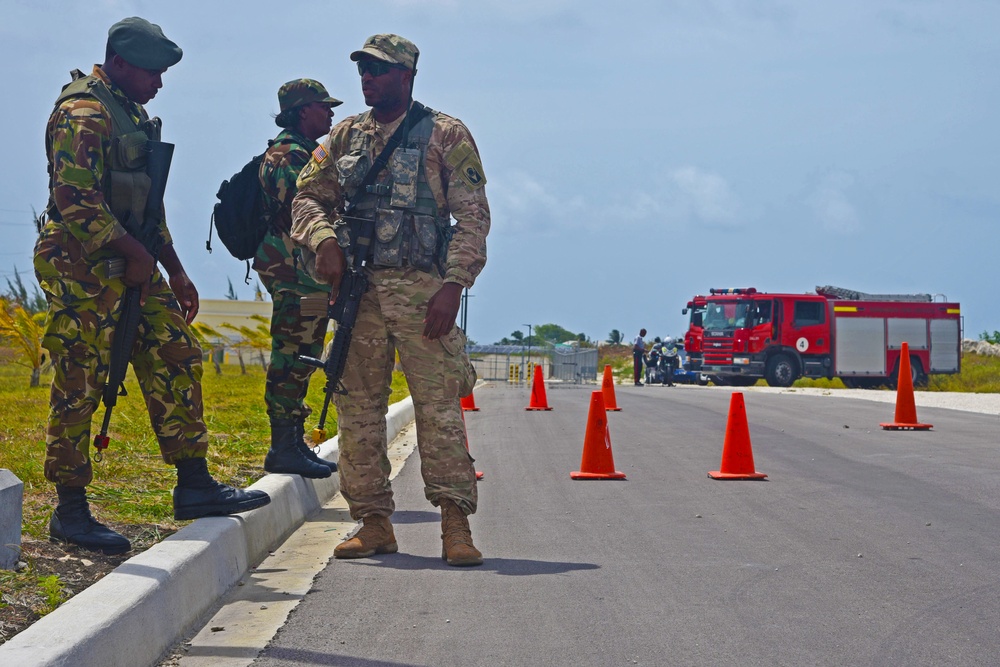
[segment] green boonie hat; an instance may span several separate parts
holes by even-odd
[[[108,31],[108,45],[127,62],[137,67],[152,70],[164,70],[178,62],[182,56],[181,48],[166,37],[159,26],[139,17],[130,17],[117,22]]]
[[[364,57],[368,57],[403,66],[411,70],[415,70],[415,66],[420,50],[409,40],[394,34],[377,34],[368,38],[361,50],[352,52],[349,58],[353,61],[357,61]]]
[[[278,96],[280,111],[283,112],[296,107],[315,102],[326,102],[332,107],[341,105],[343,101],[331,97],[323,85],[316,80],[305,78],[300,78],[285,83],[279,88]]]

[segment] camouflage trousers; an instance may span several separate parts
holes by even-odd
[[[78,244],[68,238],[42,238],[36,246],[34,268],[49,305],[42,345],[50,354],[54,369],[46,438],[45,477],[52,482],[68,486],[86,486],[93,478],[90,450],[92,418],[99,405],[109,371],[111,344],[124,285],[120,280],[100,277],[99,265],[83,257]],[[155,272],[148,296],[142,308],[136,343],[130,361],[144,397],[151,424],[164,461],[170,465],[181,459],[205,456],[209,442],[203,418],[201,349],[185,322],[176,299],[162,274]]]
[[[329,321],[325,314],[325,305],[329,292],[325,289],[313,289],[305,285],[293,286],[278,282],[265,274],[260,274],[261,279],[272,298],[272,315],[270,325],[270,332],[272,340],[270,361],[267,372],[264,397],[268,415],[273,419],[303,421],[312,413],[305,401],[310,378],[316,369],[297,360],[297,354],[319,358],[322,354],[325,335]],[[302,297],[320,302],[318,312],[302,311]]]
[[[427,300],[443,285],[439,277],[410,268],[370,270],[371,285],[363,298],[351,343],[343,381],[348,394],[335,396],[338,413],[340,487],[354,519],[372,515],[390,516],[394,510],[385,420],[397,350],[414,404],[418,446],[426,498],[437,507],[443,497],[455,501],[467,515],[475,512],[478,502],[474,462],[467,449],[460,399],[472,391],[476,376],[465,350],[465,335],[456,327],[438,341],[422,338]]]

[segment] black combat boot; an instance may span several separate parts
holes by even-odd
[[[297,435],[297,442],[301,443],[303,453],[311,461],[325,466],[329,468],[331,472],[336,472],[338,469],[337,463],[319,457],[314,448],[305,443],[304,438],[305,429],[304,425],[304,421],[296,421]],[[322,443],[313,443],[317,446]]]
[[[49,527],[51,541],[73,544],[89,550],[110,554],[120,554],[131,550],[131,545],[127,538],[95,520],[91,514],[84,487],[71,487],[56,485],[58,504],[51,517]]]
[[[332,469],[326,465],[310,460],[305,451],[309,449],[303,440],[302,431],[296,422],[289,420],[271,419],[271,446],[265,457],[264,470],[270,473],[278,473],[295,474],[307,478],[317,479],[331,477]]]
[[[178,476],[177,486],[173,489],[174,519],[179,520],[187,520],[210,516],[221,516],[245,512],[269,504],[270,498],[266,492],[255,490],[243,490],[219,483],[208,473],[206,458],[191,458],[177,461],[176,465]]]

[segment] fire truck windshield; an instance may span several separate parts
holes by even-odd
[[[749,320],[748,316],[751,311],[752,303],[748,301],[737,301],[715,302],[709,301],[703,319],[703,325],[705,329],[728,329],[739,328],[747,326]]]

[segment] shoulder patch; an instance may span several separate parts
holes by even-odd
[[[475,190],[485,185],[486,181],[480,160],[475,150],[468,141],[464,140],[448,154],[446,160],[449,165],[470,190]]]
[[[329,154],[328,153],[322,144],[321,144],[316,147],[312,153],[312,155],[316,162],[321,164],[322,162],[326,160]]]

